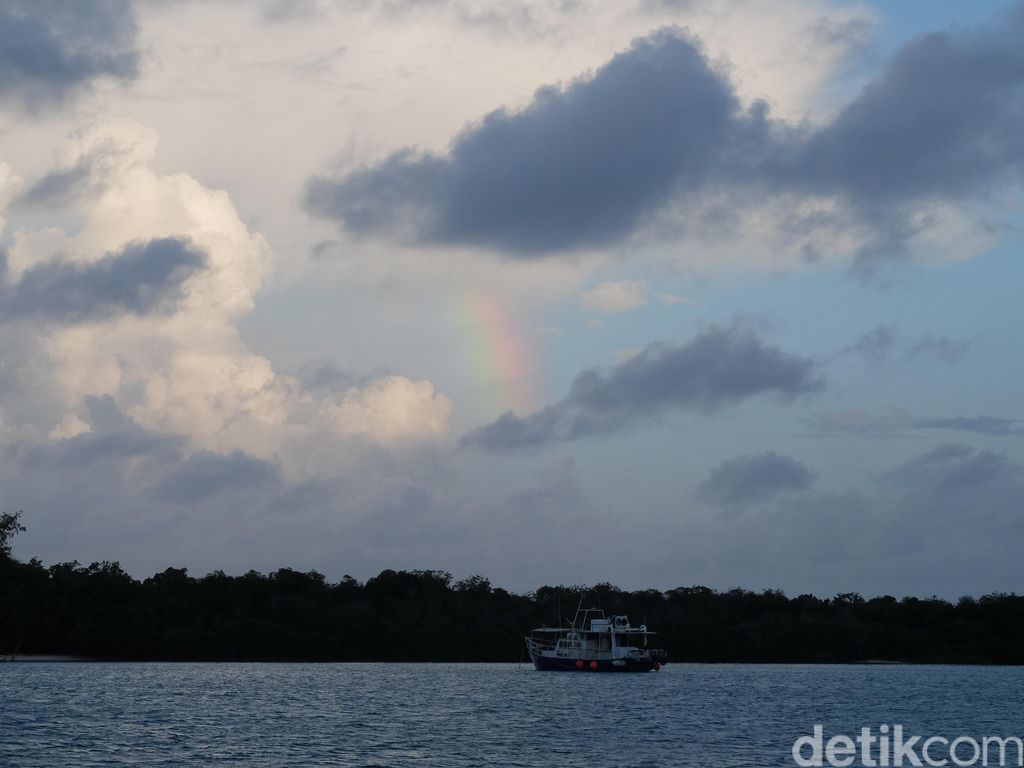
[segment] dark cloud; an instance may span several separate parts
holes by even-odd
[[[336,218],[355,233],[379,233],[399,226],[416,242],[489,245],[513,254],[530,255],[603,243],[623,237],[678,186],[699,187],[727,167],[737,168],[747,143],[761,144],[766,126],[762,108],[743,113],[728,81],[710,67],[696,40],[681,31],[666,29],[640,40],[593,75],[562,88],[548,87],[538,90],[531,105],[519,113],[499,109],[460,133],[444,157],[404,149],[378,164],[338,180],[315,178],[307,188],[306,206],[316,214]]]
[[[402,239],[414,244],[465,244],[492,248],[512,256],[536,256],[615,243],[668,203],[684,206],[707,191],[765,195],[784,193],[837,197],[845,201],[844,217],[870,226],[875,236],[855,257],[861,267],[905,255],[907,241],[929,225],[910,209],[921,202],[956,201],[1024,179],[1024,12],[1018,9],[993,31],[934,34],[914,40],[893,57],[881,75],[823,127],[789,126],[771,118],[764,103],[742,110],[731,83],[710,65],[698,42],[683,30],[665,28],[637,41],[596,72],[565,85],[541,88],[522,112],[499,109],[461,131],[444,155],[404,149],[376,164],[338,178],[316,177],[308,184],[304,203],[312,213],[339,221],[351,233]]]
[[[696,497],[700,500],[727,507],[750,504],[769,500],[785,492],[800,491],[809,488],[814,482],[815,474],[797,460],[769,451],[762,454],[742,456],[723,462],[698,486]]]
[[[867,86],[830,124],[810,137],[800,157],[799,177],[824,194],[841,188],[860,203],[879,210],[920,198],[961,196],[985,191],[1001,177],[1018,182],[1024,169],[1024,133],[1021,129],[1024,116],[1024,8],[1018,7],[991,29],[968,32],[926,34],[906,44],[890,59],[881,77]]]
[[[78,89],[87,86],[95,79],[105,77],[127,80],[134,78],[138,72],[139,56],[136,46],[138,28],[132,4],[127,0],[94,0],[90,2],[67,2],[63,0],[6,0],[0,7],[0,97],[16,97],[32,108],[64,100]]]
[[[642,423],[655,421],[672,410],[710,413],[759,394],[774,394],[786,399],[820,390],[823,386],[810,359],[794,356],[761,341],[755,334],[740,329],[712,327],[683,345],[654,344],[607,371],[587,370],[576,376],[566,399],[524,418],[508,412],[494,422],[464,435],[459,444],[494,451],[510,451],[617,431]]]
[[[61,262],[43,263],[28,269],[16,283],[0,290],[0,320],[35,320],[70,323],[98,320],[120,313],[143,314],[165,309],[180,298],[183,283],[206,263],[206,256],[185,240],[174,238],[163,238],[131,244],[95,262],[84,264]]]
[[[190,504],[200,502],[217,493],[241,489],[277,488],[281,483],[281,474],[278,466],[237,451],[224,455],[204,451],[192,455],[173,465],[166,471],[154,490],[156,498],[178,504]]]
[[[110,425],[111,429],[98,429],[50,444],[39,444],[23,449],[19,458],[23,468],[35,472],[49,472],[56,476],[60,476],[69,471],[84,472],[97,471],[103,473],[101,468],[116,466],[145,457],[148,465],[155,466],[172,463],[178,460],[186,447],[184,438],[145,431],[126,421],[122,426]]]

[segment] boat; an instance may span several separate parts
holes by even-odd
[[[525,639],[527,651],[537,671],[551,671],[648,672],[659,670],[668,661],[665,650],[649,648],[648,637],[654,634],[643,624],[633,628],[625,614],[606,617],[600,608],[578,609],[571,626],[554,628],[543,627],[532,630]]]

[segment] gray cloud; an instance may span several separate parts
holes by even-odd
[[[887,357],[895,344],[895,332],[890,326],[880,325],[864,334],[851,344],[843,347],[835,356],[856,355],[861,356],[873,362],[879,362]]]
[[[903,341],[900,334],[893,327],[882,324],[865,333],[852,343],[840,349],[833,357],[858,356],[873,364],[879,365],[899,359],[907,361],[928,357],[951,364],[956,362],[971,349],[968,341],[942,336],[924,335],[912,341]]]
[[[911,359],[922,356],[929,356],[950,363],[956,362],[970,350],[970,344],[963,340],[926,335],[914,343],[908,353]]]
[[[915,420],[914,426],[921,429],[938,429],[964,431],[997,436],[1019,436],[1024,435],[1024,430],[1019,426],[1019,421],[1009,419],[987,416],[977,416],[973,417],[935,418],[924,418]]]
[[[855,258],[861,267],[905,255],[907,240],[928,224],[912,217],[910,207],[926,201],[959,201],[1024,179],[1024,109],[1024,10],[1018,9],[992,30],[927,35],[908,43],[833,121],[819,128],[789,126],[770,118],[764,103],[743,111],[728,80],[710,65],[696,40],[679,29],[662,29],[638,41],[598,71],[564,86],[540,88],[528,108],[515,113],[501,108],[461,131],[444,155],[404,149],[378,163],[339,178],[315,177],[306,188],[305,205],[312,213],[336,220],[353,234],[395,237],[414,243],[488,246],[511,256],[537,256],[618,242],[667,203],[684,204],[708,190],[837,196],[846,202],[844,215],[870,225],[876,236]]]
[[[82,162],[72,167],[50,171],[33,183],[16,200],[16,204],[33,205],[48,205],[63,204],[73,199],[86,190],[91,178],[92,170],[90,163]]]
[[[815,474],[797,460],[769,451],[759,454],[742,456],[723,462],[698,486],[696,496],[699,500],[726,507],[742,505],[770,500],[785,492],[800,491],[809,488],[814,482]]]
[[[960,444],[947,444],[938,446],[889,472],[883,478],[885,482],[895,487],[920,493],[923,488],[930,495],[956,494],[960,499],[969,502],[976,493],[979,501],[992,491],[992,485],[1006,482],[1019,487],[1024,476],[1024,469],[1011,463],[1005,455],[985,450],[979,451]]]
[[[26,512],[29,532],[17,542],[16,557],[39,555],[46,561],[117,559],[137,577],[171,566],[186,566],[201,573],[217,568],[240,574],[252,568],[267,570],[288,565],[332,574],[353,573],[364,579],[386,567],[457,568],[465,559],[467,536],[490,536],[494,522],[466,512],[457,497],[447,495],[440,504],[434,497],[443,494],[434,456],[382,457],[378,451],[361,452],[360,447],[326,443],[321,448],[343,458],[331,473],[305,478],[291,477],[275,459],[264,460],[242,452],[224,454],[194,449],[187,437],[144,429],[131,421],[109,397],[85,399],[82,418],[93,430],[66,439],[25,439],[0,445],[0,482],[8,499]]]
[[[379,233],[400,225],[415,242],[489,245],[517,255],[532,255],[619,240],[681,184],[695,189],[729,166],[732,173],[742,162],[746,145],[760,146],[766,126],[762,106],[745,114],[725,77],[712,70],[695,40],[679,30],[664,29],[634,43],[628,51],[616,56],[592,77],[578,80],[564,88],[548,87],[538,90],[530,107],[518,113],[497,109],[455,138],[446,157],[409,150],[400,151],[379,164],[337,180],[317,177],[308,186],[305,205],[314,213],[338,219],[353,233]]]
[[[815,584],[815,589],[833,592],[855,589],[869,594],[918,595],[940,594],[949,597],[1015,589],[1024,572],[1019,554],[1019,543],[1024,527],[1024,467],[1002,454],[958,445],[941,445],[914,457],[875,478],[872,484],[846,493],[810,492],[781,500],[738,526],[725,518],[715,529],[710,539],[693,545],[718,552],[730,579],[744,582],[758,573],[776,573],[788,584]]]
[[[16,97],[32,108],[64,100],[75,91],[102,77],[129,80],[137,75],[139,59],[136,43],[138,29],[134,11],[129,0],[96,0],[92,2],[66,2],[62,0],[8,0],[0,6],[0,97]]]
[[[844,433],[857,435],[882,437],[905,434],[912,430],[944,430],[970,432],[994,436],[1023,436],[1024,432],[1017,420],[982,415],[971,417],[917,418],[905,410],[891,409],[874,414],[859,410],[853,409],[844,411],[831,411],[814,414],[807,422],[814,432],[827,434]]]
[[[133,150],[123,140],[112,136],[90,136],[90,130],[74,132],[69,138],[76,142],[84,136],[89,137],[88,144],[79,150],[76,159],[53,169],[38,178],[14,199],[14,205],[48,209],[69,204],[90,193],[97,195],[107,190],[127,154]]]
[[[293,373],[305,390],[317,396],[325,396],[343,392],[353,387],[362,388],[376,380],[394,374],[394,371],[386,367],[379,367],[366,372],[358,373],[341,369],[329,360],[320,358],[306,361]]]
[[[110,398],[90,399],[85,417],[95,431],[66,439],[0,445],[0,481],[11,506],[25,509],[28,532],[15,541],[16,557],[42,556],[43,561],[116,559],[138,577],[172,566],[186,566],[200,574],[217,567],[233,573],[286,566],[323,571],[332,579],[350,572],[364,579],[386,567],[441,568],[464,575],[481,572],[503,586],[524,590],[570,578],[592,582],[608,579],[626,586],[665,587],[702,582],[719,588],[779,586],[791,592],[942,595],[949,597],[1016,588],[1024,572],[1018,548],[1024,531],[1024,467],[1001,453],[944,445],[908,459],[848,491],[820,490],[793,480],[774,499],[772,482],[753,482],[763,503],[740,524],[717,509],[690,504],[687,513],[627,502],[626,508],[588,498],[572,459],[554,460],[516,490],[496,488],[476,501],[445,492],[436,479],[370,463],[329,478],[290,482],[275,464],[244,455],[190,451],[186,438],[142,430],[119,412]],[[553,534],[538,540],[538,528]],[[182,486],[196,483],[194,494]]]
[[[912,414],[899,409],[892,409],[874,414],[856,409],[839,411],[828,411],[815,414],[806,421],[813,432],[819,434],[834,434],[841,433],[865,436],[889,436],[900,433],[914,426],[915,420]]]
[[[607,371],[587,370],[576,376],[566,399],[524,418],[508,412],[496,421],[463,435],[459,444],[491,451],[510,451],[617,431],[642,423],[655,421],[673,409],[709,413],[759,394],[774,394],[786,399],[820,390],[823,386],[810,359],[794,356],[761,341],[755,334],[738,329],[713,326],[683,345],[653,344]]]
[[[881,77],[867,86],[828,126],[811,136],[799,159],[800,178],[822,193],[845,188],[860,203],[879,210],[914,199],[984,192],[999,177],[1020,180],[1023,144],[1021,98],[1024,88],[1024,8],[1019,6],[990,29],[967,32],[926,34],[907,43],[890,59]]]
[[[282,484],[279,466],[236,451],[226,455],[204,451],[192,455],[170,466],[154,489],[154,494],[159,499],[178,504],[190,504],[200,502],[217,493],[242,489],[274,489]]]
[[[62,262],[43,263],[28,269],[17,282],[0,290],[0,318],[7,320],[36,320],[71,323],[102,319],[120,313],[143,314],[160,310],[179,300],[183,282],[206,263],[205,255],[185,240],[170,237],[132,244],[93,263],[81,264]]]
[[[17,498],[31,520],[26,545],[36,542],[50,559],[119,559],[139,576],[170,565],[191,564],[188,559],[213,547],[227,567],[249,568],[245,561],[259,562],[263,554],[257,551],[262,536],[281,541],[298,516],[326,501],[325,493],[316,494],[310,484],[286,484],[278,466],[240,453],[221,455],[205,451],[193,452],[183,436],[144,430],[122,414],[111,398],[85,398],[85,418],[93,430],[67,439],[7,445],[0,452],[4,459],[0,475],[11,498]],[[266,530],[268,509],[279,515],[271,531]],[[203,565],[221,568],[212,557]]]

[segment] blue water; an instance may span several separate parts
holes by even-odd
[[[0,766],[16,768],[118,766],[263,766],[309,768],[324,766],[588,766],[792,766],[792,742],[821,722],[827,733],[857,733],[864,726],[901,723],[907,731],[928,735],[1024,735],[1024,668],[853,666],[670,665],[660,672],[631,675],[536,672],[526,665],[333,664],[316,665],[228,664],[0,663]]]

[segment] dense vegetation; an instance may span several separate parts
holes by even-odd
[[[197,578],[173,567],[139,582],[113,563],[43,565],[37,559],[23,564],[10,557],[10,538],[21,529],[17,514],[0,516],[0,653],[63,654],[122,659],[483,661],[519,661],[523,636],[532,626],[554,625],[577,606],[579,588],[545,586],[526,596],[510,593],[479,576],[456,582],[440,571],[385,571],[363,583],[348,577],[331,584],[320,574],[282,569],[270,574],[251,572],[234,578],[219,571]],[[587,602],[646,623],[659,632],[657,645],[666,648],[672,661],[729,662],[844,662],[876,659],[922,662],[1024,664],[1024,597],[999,594],[952,603],[937,599],[879,597],[867,601],[854,593],[823,600],[808,594],[789,599],[779,591],[716,591],[702,587],[627,592],[605,583],[587,589]]]

